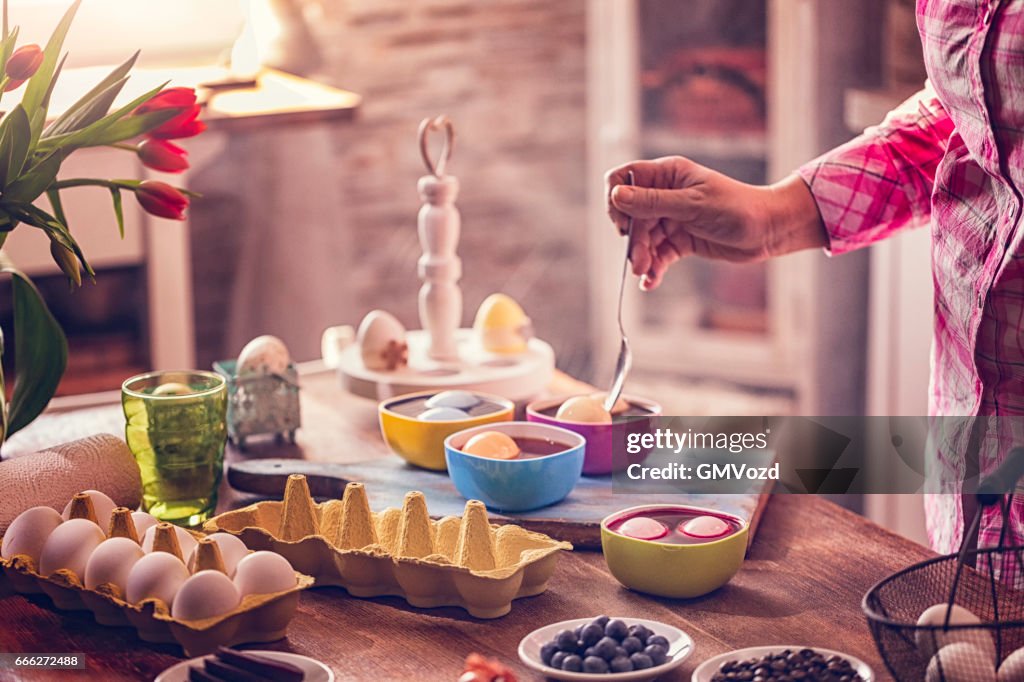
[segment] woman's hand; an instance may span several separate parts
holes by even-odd
[[[691,255],[735,262],[753,262],[803,249],[828,246],[828,238],[813,198],[802,179],[794,175],[772,186],[755,186],[739,182],[681,157],[667,157],[651,161],[636,161],[609,171],[606,175],[609,216],[624,235],[630,218],[634,218],[631,257],[633,273],[641,277],[641,287],[648,290],[657,287],[669,266],[681,258]],[[624,186],[628,171],[633,171],[635,186]]]

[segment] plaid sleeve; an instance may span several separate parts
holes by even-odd
[[[930,199],[936,171],[953,131],[953,124],[931,87],[927,86],[887,115],[884,121],[847,143],[828,152],[798,169],[814,197],[830,238],[829,253],[838,254],[868,245],[885,238],[906,227],[918,226],[926,222],[930,213]]]

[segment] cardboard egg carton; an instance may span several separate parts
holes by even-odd
[[[220,646],[273,641],[283,638],[298,605],[300,591],[314,584],[310,576],[296,573],[296,586],[283,592],[245,596],[237,608],[225,614],[207,619],[187,621],[171,617],[169,605],[155,598],[132,604],[125,601],[119,586],[105,583],[94,590],[86,589],[77,575],[63,568],[48,576],[39,575],[34,561],[29,556],[17,555],[7,560],[0,559],[0,568],[16,592],[27,594],[46,594],[58,610],[89,610],[100,625],[135,628],[140,639],[149,642],[179,644],[187,656],[205,655]],[[193,533],[199,541],[191,572],[210,569],[226,572],[218,545],[199,533]],[[120,507],[112,513],[108,537],[128,537],[136,542],[140,540],[129,509]],[[177,535],[172,524],[161,523],[156,528],[152,551],[166,551],[184,560]],[[88,518],[96,523],[97,519],[90,497],[77,494],[72,503],[71,518]]]
[[[510,612],[512,600],[543,593],[555,568],[560,550],[571,550],[573,545],[512,525],[491,525],[482,502],[468,501],[463,516],[431,520],[422,492],[407,493],[402,509],[389,508],[377,513],[371,512],[365,488],[361,483],[348,483],[342,499],[315,504],[303,475],[289,477],[283,501],[262,502],[212,518],[204,528],[207,532],[228,532],[238,535],[250,549],[273,550],[288,559],[297,571],[313,576],[318,586],[342,586],[354,597],[400,596],[415,607],[460,606],[477,618],[497,618]]]

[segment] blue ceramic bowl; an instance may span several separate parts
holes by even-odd
[[[554,504],[565,498],[571,491],[581,476],[585,453],[585,441],[582,436],[566,429],[545,424],[519,421],[495,423],[474,427],[457,432],[446,439],[444,445],[448,473],[459,493],[468,499],[482,500],[489,509],[501,512],[521,512]],[[508,460],[491,459],[465,453],[461,449],[471,437],[483,431],[500,431],[514,438],[532,438],[545,439],[566,445],[565,449],[548,456]]]

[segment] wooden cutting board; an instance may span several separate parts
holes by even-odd
[[[305,474],[313,496],[323,499],[340,498],[347,481],[365,482],[373,510],[402,506],[404,496],[410,489],[425,492],[430,513],[435,517],[461,515],[465,502],[445,472],[435,472],[411,467],[396,457],[344,464],[287,459],[262,459],[235,461],[228,467],[228,483],[235,489],[280,500],[288,475]],[[610,476],[600,477],[583,477],[567,498],[558,504],[518,514],[489,513],[495,523],[511,522],[571,543],[578,548],[600,549],[600,522],[607,515],[631,506],[653,504],[697,505],[736,515],[750,521],[752,541],[764,506],[769,496],[767,488],[755,493],[720,495],[645,493],[641,495],[614,493]]]

